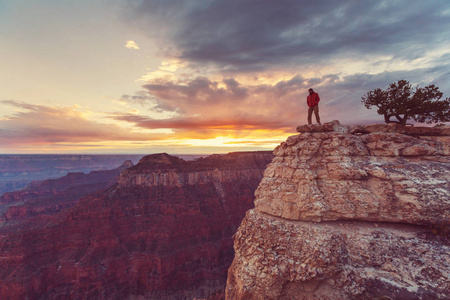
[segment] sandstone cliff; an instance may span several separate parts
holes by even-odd
[[[117,183],[105,190],[84,197],[71,207],[40,218],[26,219],[11,226],[9,218],[0,229],[0,299],[189,299],[207,297],[225,288],[227,271],[233,258],[233,247],[232,236],[248,209],[253,207],[254,193],[266,167],[273,157],[272,152],[248,152],[223,155],[214,155],[194,161],[187,161],[165,154],[150,155],[142,158],[138,164],[123,171],[117,179]]]
[[[346,127],[336,121],[322,125],[298,126],[300,134],[289,138],[274,150],[275,157],[268,167],[256,192],[255,208],[247,213],[234,238],[235,258],[229,270],[226,292],[226,299],[450,299],[450,240],[448,234],[450,219],[450,131],[448,127],[425,128],[411,128],[392,125],[378,125]]]

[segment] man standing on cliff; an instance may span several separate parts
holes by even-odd
[[[314,110],[314,112],[317,123],[320,124],[319,109],[318,104],[320,100],[319,94],[315,92],[311,87],[309,90],[309,95],[307,96],[308,114],[308,124],[312,124],[312,114]]]

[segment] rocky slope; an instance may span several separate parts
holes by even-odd
[[[234,238],[235,258],[229,270],[226,292],[226,299],[450,299],[450,239],[448,233],[450,218],[450,127],[419,128],[390,125],[377,125],[345,127],[335,121],[321,125],[298,126],[300,134],[289,138],[274,150],[275,157],[266,170],[256,193],[255,208],[247,213]]]
[[[25,188],[18,191],[5,193],[0,198],[0,226],[5,225],[10,226],[23,220],[34,218],[40,215],[52,215],[61,210],[73,206],[81,197],[98,190],[104,189],[116,183],[120,173],[127,168],[133,166],[132,161],[126,161],[119,167],[111,170],[93,171],[87,174],[83,173],[70,173],[60,178],[32,182]]]
[[[247,210],[253,206],[254,192],[260,181],[264,170],[273,157],[271,152],[251,152],[215,155],[193,161],[187,161],[165,154],[157,154],[143,157],[138,164],[123,171],[115,184],[107,189],[84,197],[71,207],[44,217],[25,220],[12,226],[8,225],[9,219],[0,229],[0,299],[189,299],[206,297],[224,289],[227,271],[233,258],[232,237]]]

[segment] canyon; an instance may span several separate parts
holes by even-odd
[[[214,155],[189,161],[165,154],[156,154],[145,156],[135,166],[129,161],[116,170],[92,172],[88,174],[71,173],[61,178],[34,183],[21,190],[4,194],[0,199],[0,299],[189,299],[221,296],[225,287],[227,272],[234,256],[232,237],[248,209],[253,208],[254,192],[260,181],[267,165],[273,158],[272,151],[256,152],[238,152],[221,155]]]
[[[2,154],[0,157],[0,196],[4,193],[17,190],[25,187],[33,181],[59,178],[70,173],[88,173],[95,170],[107,170],[114,169],[120,166],[124,161],[129,160],[135,163],[145,155],[91,155],[87,154],[81,155],[52,155]]]
[[[256,191],[255,208],[248,211],[234,237],[235,257],[228,273],[226,299],[450,299],[450,238],[449,234],[450,210],[450,126],[424,127],[407,127],[394,124],[381,124],[361,126],[346,126],[334,121],[320,125],[306,125],[296,128],[300,134],[290,137],[274,150],[275,158],[268,166]]]
[[[59,178],[40,181],[34,181],[24,188],[17,191],[4,193],[0,198],[0,225],[11,225],[35,218],[33,222],[36,222],[37,218],[46,215],[50,216],[62,210],[69,208],[77,203],[80,198],[88,194],[108,187],[116,183],[120,172],[134,165],[131,161],[127,160],[120,167],[110,170],[93,171],[86,174],[81,172],[71,173]]]
[[[142,157],[137,164],[127,161],[118,168],[87,173],[73,172],[59,178],[34,182],[23,189],[4,193],[0,198],[0,299],[317,299],[450,299],[450,126],[408,127],[391,124],[346,126],[334,121],[320,125],[304,125],[297,128],[298,134],[290,137],[272,151],[237,152],[188,160],[162,153]]]

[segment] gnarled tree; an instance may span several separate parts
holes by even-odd
[[[379,88],[369,91],[365,96],[361,97],[362,101],[366,108],[371,109],[372,106],[376,106],[378,114],[383,115],[386,123],[397,123],[405,125],[408,119],[412,119],[418,122],[432,123],[441,122],[450,122],[450,98],[442,99],[443,93],[439,91],[439,88],[434,85],[429,85],[423,88],[416,86],[414,89],[409,82],[405,80],[399,80],[399,82],[391,83],[387,89],[383,90]],[[392,121],[391,117],[395,117],[398,121]]]

